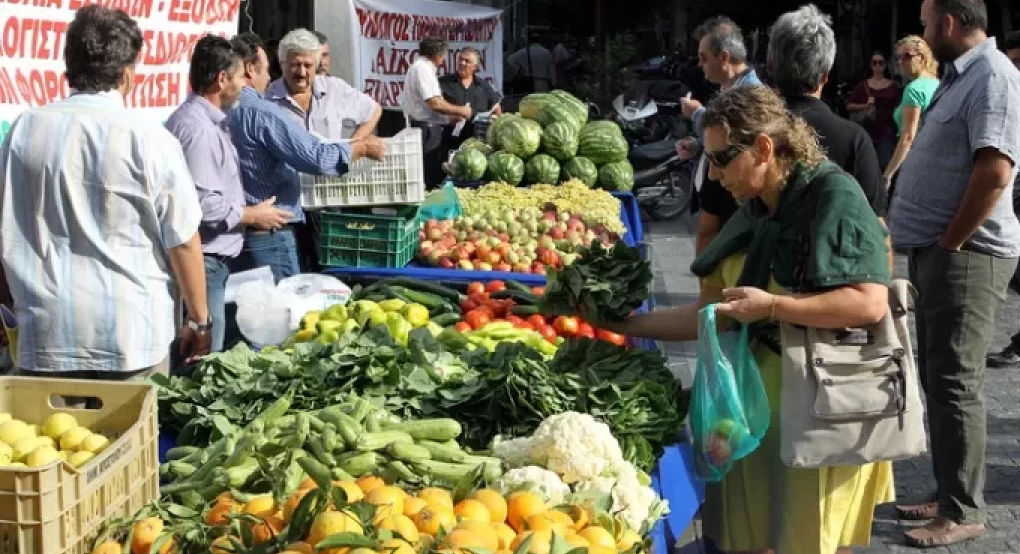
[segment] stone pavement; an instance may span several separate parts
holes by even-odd
[[[981,541],[923,551],[933,554],[1020,554],[1020,370],[989,370],[986,375],[985,391],[988,411],[987,480],[986,490],[989,532]],[[694,255],[694,219],[687,218],[676,221],[646,223],[646,239],[651,245],[655,278],[653,285],[654,298],[659,306],[676,306],[696,300],[698,283],[688,269]],[[853,550],[857,554],[917,553],[922,551],[905,546],[902,539],[902,527],[890,505],[878,509],[871,547]],[[912,499],[922,497],[933,483],[929,458],[925,457],[895,464],[897,497],[901,499]],[[675,374],[689,386],[693,374],[695,354],[693,343],[674,343],[663,345]],[[997,349],[1008,343],[1010,335],[1020,328],[1020,299],[1012,293],[1001,318],[992,347]],[[695,553],[701,551],[694,539],[699,533],[696,525],[680,540],[680,551]],[[906,276],[906,262],[902,257],[897,262],[897,276]]]

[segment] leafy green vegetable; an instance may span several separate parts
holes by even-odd
[[[592,323],[620,322],[626,318],[649,298],[652,275],[650,262],[643,259],[638,249],[628,246],[621,241],[608,249],[604,248],[600,241],[594,241],[590,249],[582,249],[579,259],[560,270],[552,269],[547,274],[546,292],[539,305],[542,312],[551,315],[568,315],[579,314]]]

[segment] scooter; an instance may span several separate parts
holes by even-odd
[[[682,160],[674,149],[677,141],[694,133],[678,112],[679,98],[689,91],[680,81],[638,81],[626,92],[613,100],[614,115],[630,145],[628,158],[635,170],[633,191],[639,204],[650,217],[657,220],[671,219],[686,211],[693,198],[693,180],[694,160]]]

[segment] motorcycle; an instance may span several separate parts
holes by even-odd
[[[630,146],[628,158],[635,171],[633,192],[639,204],[650,217],[657,220],[672,219],[685,211],[693,200],[693,177],[694,161],[680,158],[675,149],[676,141],[693,134],[693,128],[681,117],[678,100],[690,90],[679,80],[638,81],[613,101],[613,117],[620,126]]]

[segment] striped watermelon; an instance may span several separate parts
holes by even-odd
[[[561,90],[553,90],[550,94],[557,99],[574,113],[579,125],[583,126],[587,122],[589,114],[588,107],[586,104],[568,92]]]
[[[598,170],[598,184],[600,188],[611,191],[628,191],[632,190],[634,182],[634,173],[632,165],[627,161],[620,161],[605,164]]]
[[[581,181],[588,187],[592,187],[596,184],[598,176],[598,169],[594,163],[590,160],[581,156],[577,156],[563,163],[562,168],[562,179],[565,181],[572,179],[577,179]]]
[[[586,157],[599,166],[609,163],[627,160],[628,144],[625,138],[620,134],[605,130],[598,129],[582,132],[580,137],[578,151],[578,155]]]
[[[494,134],[495,142],[493,146],[503,151],[514,155],[520,158],[529,158],[539,149],[542,133],[541,125],[531,120],[519,117],[501,124]]]
[[[535,93],[526,96],[521,100],[518,109],[519,115],[532,120],[539,121],[543,110],[548,106],[560,104],[558,99],[550,94],[544,93]]]
[[[525,167],[524,162],[518,157],[512,154],[505,152],[497,152],[488,157],[488,174],[490,179],[494,181],[503,182],[515,186],[519,184],[523,178]]]
[[[553,158],[546,154],[537,154],[526,162],[525,167],[524,182],[527,184],[557,184],[560,174],[560,164]]]
[[[539,121],[544,127],[557,123],[564,123],[568,124],[576,131],[580,131],[581,125],[578,121],[575,114],[570,108],[563,104],[559,103],[548,105],[542,108]]]
[[[507,124],[516,119],[521,119],[517,114],[504,114],[494,119],[487,130],[486,141],[489,145],[496,147],[496,142],[495,137],[500,127]]]
[[[487,167],[487,160],[485,154],[478,150],[471,148],[466,148],[458,151],[453,157],[449,166],[451,176],[460,181],[475,181],[481,179],[485,174]]]
[[[561,162],[568,160],[576,155],[579,137],[571,123],[563,122],[557,122],[549,125],[544,129],[542,139],[542,148],[544,152]]]
[[[593,120],[585,124],[581,131],[582,135],[589,133],[597,133],[601,132],[617,134],[622,137],[623,136],[622,131],[618,125],[614,122],[605,120]]]

